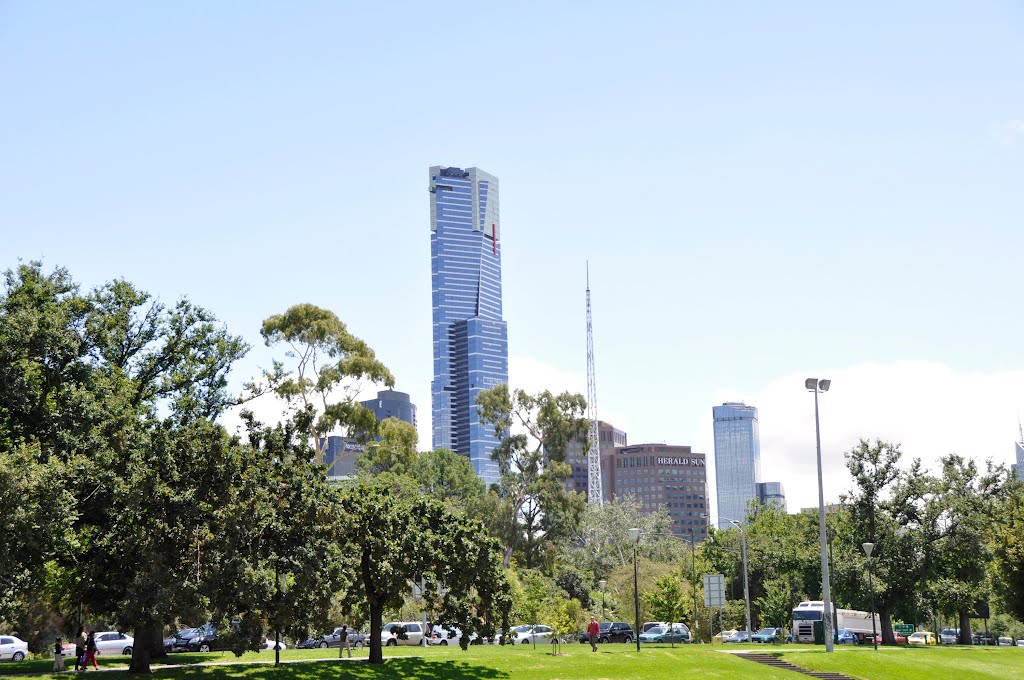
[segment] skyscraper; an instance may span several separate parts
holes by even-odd
[[[499,444],[492,426],[480,422],[475,401],[477,393],[508,381],[507,327],[502,317],[500,226],[497,178],[479,169],[436,166],[430,168],[430,195],[434,377],[432,383],[432,439],[434,448],[447,448],[469,458],[477,474],[488,483],[498,480],[498,470],[490,452]]]
[[[727,529],[731,527],[729,520],[745,521],[749,502],[758,500],[756,483],[760,480],[760,451],[757,407],[735,402],[729,402],[713,407],[716,485],[719,528]]]
[[[1015,444],[1015,450],[1016,464],[1012,465],[1012,469],[1020,481],[1024,481],[1024,429],[1019,426],[1020,430],[1020,439]]]
[[[366,408],[373,411],[378,421],[382,421],[389,417],[394,417],[411,424],[415,427],[417,426],[416,407],[412,402],[409,394],[392,390],[380,390],[376,398],[359,402]]]

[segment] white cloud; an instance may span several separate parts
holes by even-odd
[[[991,126],[991,133],[996,142],[1007,145],[1012,144],[1019,138],[1024,136],[1024,120],[1018,119],[1005,121]]]
[[[715,403],[739,399],[759,408],[762,480],[784,482],[790,512],[817,505],[817,484],[813,395],[802,389],[805,377],[831,378],[831,391],[819,396],[824,486],[827,503],[851,488],[843,456],[861,437],[901,443],[905,463],[916,457],[931,467],[940,456],[953,452],[981,461],[991,458],[997,462],[1010,463],[1017,426],[1018,409],[1024,401],[1024,371],[981,373],[955,371],[944,364],[920,361],[908,361],[884,364],[866,363],[839,370],[805,371],[780,378],[752,395],[726,389],[717,391]],[[701,434],[703,449],[713,453],[713,439],[710,422]]]

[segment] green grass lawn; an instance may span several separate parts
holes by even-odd
[[[818,648],[803,650],[782,651],[781,658],[793,664],[810,670],[839,672],[859,680],[883,680],[887,679],[910,680],[1005,680],[1024,679],[1024,647],[961,647],[957,646],[880,648],[876,653],[872,647],[853,647],[841,646],[831,655]]]
[[[454,680],[495,680],[505,678],[547,680],[635,678],[650,680],[698,676],[702,680],[732,679],[799,680],[800,674],[774,669],[704,646],[677,646],[645,645],[639,655],[633,646],[621,644],[601,645],[599,653],[591,653],[588,645],[567,644],[561,656],[552,656],[546,646],[474,647],[465,652],[457,647],[402,647],[385,649],[385,665],[379,666],[337,660],[337,650],[287,650],[281,654],[285,664],[274,669],[272,652],[249,653],[238,659],[231,653],[174,654],[165,661],[171,664],[231,664],[167,668],[154,664],[156,680],[242,678],[249,680],[318,680],[322,678],[349,678],[361,680],[448,678]],[[855,678],[867,680],[905,679],[910,680],[1003,680],[1024,679],[1024,648],[902,648],[874,651],[869,647],[841,647],[831,656],[818,647],[798,645],[773,646],[739,645],[728,649],[747,649],[776,654],[798,666],[813,670],[834,670]],[[0,665],[0,674],[49,671],[52,661],[39,660]],[[100,658],[103,666],[126,668],[127,657]],[[369,652],[354,649],[354,657],[365,659]]]

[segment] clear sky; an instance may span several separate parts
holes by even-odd
[[[901,440],[907,453],[931,459],[950,450],[1009,463],[1024,393],[1022,254],[1024,245],[1024,5],[1014,2],[704,3],[48,2],[0,2],[0,267],[15,266],[19,257],[67,267],[87,285],[123,276],[168,302],[184,295],[209,308],[255,347],[236,372],[239,383],[270,361],[257,332],[262,319],[302,300],[329,307],[373,347],[419,406],[422,446],[429,446],[431,360],[428,166],[478,166],[500,177],[505,305],[514,386],[585,389],[584,266],[590,260],[600,415],[628,432],[630,441],[686,444],[712,455],[711,406],[733,397],[760,406],[764,477],[785,482],[792,509],[813,504],[813,400],[801,390],[804,376],[831,377],[834,389],[821,400],[827,496],[846,489],[841,456],[861,436]]]

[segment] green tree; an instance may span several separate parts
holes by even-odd
[[[564,484],[571,474],[571,467],[565,462],[568,443],[573,440],[585,441],[589,423],[585,416],[586,403],[582,395],[565,392],[557,396],[546,390],[533,396],[522,390],[510,390],[507,384],[479,392],[476,399],[481,420],[492,425],[501,443],[491,452],[501,474],[497,489],[497,510],[492,529],[504,546],[506,568],[517,550],[521,552],[526,567],[540,566],[545,550],[574,532],[584,505],[582,495],[566,491]]]
[[[989,537],[988,544],[992,552],[992,558],[989,571],[994,589],[1007,611],[1011,613],[1020,621],[1024,621],[1024,484],[1013,480],[1008,486],[1006,495],[999,504],[993,520],[989,525]],[[1024,631],[1018,637],[1024,638]]]
[[[261,333],[268,348],[284,344],[291,369],[286,368],[285,362],[275,361],[272,370],[265,374],[266,383],[281,397],[298,410],[314,409],[318,416],[309,426],[307,435],[318,462],[322,462],[327,445],[326,436],[337,428],[345,429],[350,436],[358,433],[373,434],[376,430],[376,417],[357,401],[361,380],[394,387],[394,379],[389,370],[377,360],[373,351],[366,343],[353,335],[335,313],[311,304],[297,304],[263,322]]]
[[[552,629],[552,640],[571,642],[579,633],[585,620],[583,608],[578,600],[569,598],[550,601],[545,611],[544,619]]]
[[[651,557],[662,557],[661,543],[666,541],[672,530],[672,519],[663,508],[645,513],[639,500],[634,496],[621,496],[599,505],[589,503],[584,510],[573,541],[563,543],[563,559],[573,562],[579,569],[592,573],[596,580],[606,578],[613,568],[630,563],[632,556],[632,544],[629,538],[629,529],[638,527],[641,531],[639,546],[642,553]]]
[[[650,614],[657,620],[672,623],[682,621],[688,609],[689,595],[678,575],[674,573],[669,573],[658,578],[655,582],[653,588],[647,591],[644,595]]]
[[[460,627],[465,645],[473,633],[493,637],[498,621],[506,631],[512,604],[508,582],[501,567],[498,546],[481,524],[455,514],[443,504],[429,498],[419,498],[411,502],[396,497],[385,487],[357,485],[341,491],[338,532],[339,546],[348,564],[345,570],[355,576],[355,583],[346,591],[344,606],[346,611],[365,603],[370,622],[370,661],[377,664],[383,661],[380,639],[383,611],[400,607],[414,580],[426,582],[425,596],[438,624]],[[350,531],[346,518],[361,518],[360,531]]]
[[[782,628],[787,626],[792,616],[792,610],[796,602],[789,582],[781,579],[771,579],[765,582],[763,595],[756,600],[762,626]]]

